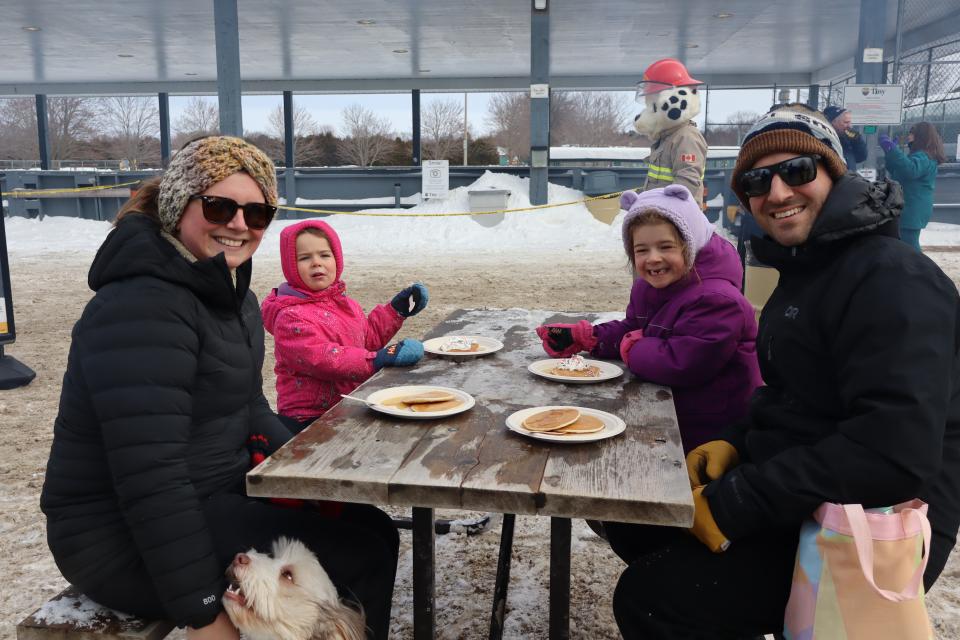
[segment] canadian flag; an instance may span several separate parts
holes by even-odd
[[[698,160],[696,154],[680,154],[680,162],[687,162],[694,163]]]

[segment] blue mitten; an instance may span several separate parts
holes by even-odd
[[[404,339],[397,343],[389,345],[377,351],[373,364],[376,370],[380,370],[383,366],[410,366],[418,362],[422,357],[424,353],[423,343],[418,340],[414,339]]]
[[[883,134],[881,134],[878,139],[879,144],[884,151],[885,152],[889,152],[898,145],[898,138],[891,138]]]
[[[396,310],[398,314],[406,318],[417,314],[427,306],[429,297],[427,288],[424,284],[417,282],[404,289],[394,296],[390,304]],[[412,298],[413,304],[412,309],[410,303]]]

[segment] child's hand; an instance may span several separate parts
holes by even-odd
[[[703,487],[693,488],[693,500],[695,508],[694,523],[690,531],[694,536],[714,553],[721,553],[729,547],[730,543],[726,536],[719,528],[711,512],[707,498],[702,495]]]
[[[542,325],[536,328],[537,335],[541,338],[544,349],[550,356],[557,358],[565,358],[582,351],[589,351],[596,346],[597,340],[593,333],[593,326],[584,319],[575,324],[556,324]]]
[[[424,353],[423,344],[419,340],[411,339],[404,339],[397,343],[392,344],[377,351],[376,355],[373,362],[375,369],[379,370],[385,366],[410,366],[418,362],[422,357]]]
[[[394,296],[390,304],[404,318],[416,315],[427,306],[429,297],[427,288],[424,284],[417,282],[404,289]],[[411,308],[411,298],[413,303]]]
[[[691,488],[702,486],[721,477],[729,470],[735,467],[739,462],[739,456],[735,447],[727,441],[721,440],[713,440],[698,446],[687,454],[686,461]]]
[[[633,346],[643,338],[643,332],[641,328],[627,333],[621,340],[619,352],[624,363],[629,365],[629,353]]]

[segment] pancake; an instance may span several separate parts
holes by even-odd
[[[597,377],[600,375],[601,371],[599,367],[592,365],[588,365],[584,370],[576,370],[562,369],[558,367],[547,370],[547,373],[558,376],[583,378],[584,377]]]
[[[400,398],[401,402],[408,404],[419,404],[443,402],[454,400],[456,396],[450,392],[438,390],[429,390],[405,396]]]
[[[437,412],[455,408],[460,406],[464,403],[460,400],[455,398],[447,401],[408,404],[410,410],[416,412]]]
[[[527,417],[522,423],[522,426],[529,431],[534,432],[547,432],[556,430],[576,422],[580,416],[580,412],[576,409],[572,408],[564,408],[562,409],[551,409],[539,412]]]
[[[445,352],[452,353],[464,353],[475,352],[479,351],[481,347],[479,343],[475,342],[472,342],[469,348],[465,349],[453,348],[448,348],[444,349]]]
[[[604,421],[592,415],[582,414],[575,422],[560,429],[550,432],[557,434],[582,434],[598,432],[604,429],[605,425]]]
[[[390,398],[379,402],[380,405],[389,407],[391,406],[395,407],[406,408],[406,404],[404,402],[404,396],[398,396],[396,397]]]

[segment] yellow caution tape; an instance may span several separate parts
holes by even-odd
[[[628,189],[623,191],[613,192],[583,199],[559,203],[551,203],[520,208],[473,212],[431,213],[377,213],[357,211],[352,212],[344,211],[317,209],[279,205],[278,209],[311,213],[316,214],[345,215],[377,217],[445,217],[491,215],[498,214],[526,212],[534,211],[543,209],[561,207],[584,203],[597,200],[619,197],[623,193],[632,189]]]
[[[18,198],[22,198],[45,194],[70,193],[111,189],[134,185],[143,181],[141,179],[128,182],[115,184],[84,187],[55,189],[42,189],[28,190],[20,189],[8,192],[0,192],[0,196]]]
[[[489,215],[528,212],[551,208],[555,208],[585,203],[593,201],[618,197],[624,192],[637,189],[634,188],[561,203],[551,203],[520,208],[470,212],[412,213],[376,213],[357,211],[345,211],[318,209],[280,205],[278,209],[316,214],[343,215],[378,217],[448,217]],[[118,184],[58,189],[17,190],[8,192],[0,192],[0,196],[16,198],[28,198],[35,195],[80,192],[110,189],[130,186],[142,182],[141,179]]]

